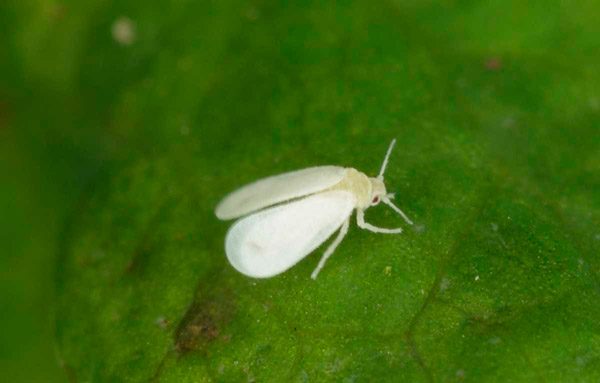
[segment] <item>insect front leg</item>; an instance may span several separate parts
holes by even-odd
[[[390,234],[401,233],[403,229],[399,228],[391,229],[381,228],[377,227],[365,222],[364,219],[364,210],[360,209],[357,209],[357,224],[360,228],[368,230],[377,233],[383,233]]]
[[[315,280],[318,274],[323,267],[327,260],[341,242],[348,230],[349,224],[350,216],[348,216],[342,225],[338,235],[334,241],[330,245],[320,260],[318,265],[311,275],[311,279]]]

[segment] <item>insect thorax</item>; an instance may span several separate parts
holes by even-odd
[[[357,200],[357,208],[365,209],[370,206],[371,201],[372,185],[370,179],[363,173],[351,168],[346,168],[346,172],[342,179],[335,185],[327,190],[345,190],[353,193]]]

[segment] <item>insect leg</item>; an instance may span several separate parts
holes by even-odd
[[[334,241],[330,245],[325,252],[320,260],[318,265],[311,275],[311,279],[315,280],[318,274],[323,267],[325,263],[330,256],[341,242],[348,230],[350,217],[348,217],[342,225],[338,235]]]
[[[365,222],[364,219],[364,210],[360,209],[357,209],[357,224],[360,228],[368,230],[377,233],[383,233],[390,234],[401,233],[403,229],[399,228],[391,229],[381,228],[377,227]]]

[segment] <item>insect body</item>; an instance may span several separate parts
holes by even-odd
[[[312,167],[262,179],[238,189],[224,198],[217,207],[215,213],[218,218],[224,220],[247,216],[235,222],[228,232],[225,241],[226,254],[231,264],[240,272],[250,277],[261,278],[271,277],[286,271],[318,247],[339,229],[339,234],[326,250],[311,277],[315,279],[329,257],[340,243],[347,232],[352,211],[356,209],[358,227],[378,233],[394,234],[402,232],[401,228],[388,229],[376,227],[364,221],[364,210],[382,201],[402,216],[408,223],[413,224],[401,210],[390,201],[395,195],[387,193],[383,177],[395,140],[392,140],[378,177],[371,178],[355,169],[335,166]]]

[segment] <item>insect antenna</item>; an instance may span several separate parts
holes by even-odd
[[[389,147],[385,157],[380,171],[377,177],[377,179],[383,180],[384,177],[383,177],[391,152],[396,142],[396,139],[393,139]]]
[[[396,206],[391,202],[390,198],[392,198],[395,196],[392,194],[388,194],[382,198],[382,201],[389,206],[395,211],[402,216],[405,220],[405,221],[411,225],[413,225],[413,222]]]

